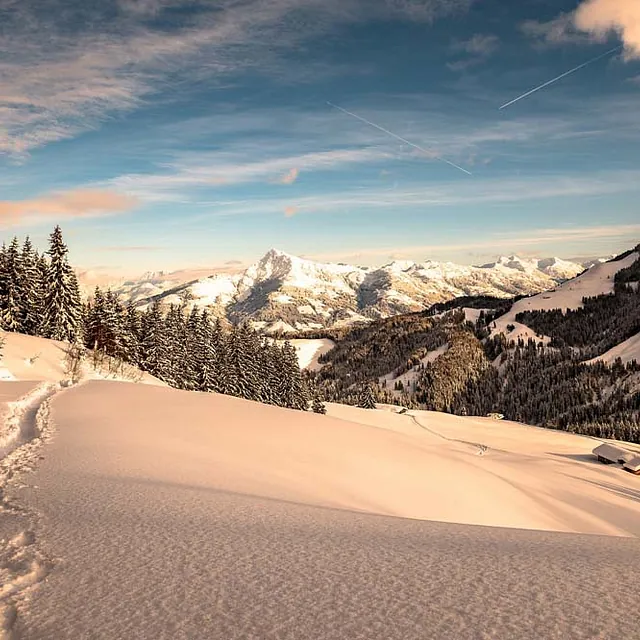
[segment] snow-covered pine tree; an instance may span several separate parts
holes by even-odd
[[[363,389],[359,397],[359,402],[358,407],[366,409],[376,409],[375,400],[375,394],[371,384],[366,384]]]
[[[24,307],[21,286],[23,280],[18,239],[14,236],[6,252],[3,262],[2,275],[3,282],[2,291],[2,300],[0,304],[0,323],[3,329],[14,332],[20,332],[23,328]]]
[[[80,292],[80,288],[76,272],[71,266],[67,264],[67,268],[69,287],[71,294],[71,303],[69,312],[73,319],[73,322],[77,328],[73,341],[82,341],[83,321],[82,323],[83,313],[83,306],[82,297]]]
[[[231,388],[231,395],[251,400],[256,399],[258,386],[258,381],[255,374],[255,358],[252,360],[252,346],[250,330],[244,325],[240,327],[234,326],[228,336],[226,355],[226,363],[232,375],[233,388]]]
[[[185,321],[183,313],[183,307],[171,304],[164,321],[164,332],[163,332],[166,348],[166,365],[162,372],[162,379],[172,386],[179,388],[186,388],[185,369]]]
[[[263,338],[258,355],[258,360],[260,372],[259,388],[258,391],[259,401],[268,404],[279,405],[278,396],[279,378],[282,361],[282,354],[280,349],[276,346],[268,338]]]
[[[60,227],[56,226],[50,237],[50,247],[48,251],[50,258],[47,275],[43,314],[43,333],[45,337],[63,341],[75,342],[80,330],[79,322],[80,320],[81,304],[77,279],[67,261],[68,250],[64,242]]]
[[[36,287],[37,297],[39,301],[38,308],[38,315],[35,335],[44,336],[44,323],[45,319],[44,312],[47,289],[49,266],[49,262],[45,254],[40,255],[36,252],[35,260],[36,270]]]
[[[106,343],[104,349],[107,354],[119,358],[125,358],[124,336],[125,330],[124,323],[124,309],[116,294],[109,288],[104,297],[104,316],[103,321],[106,329],[105,334]]]
[[[33,248],[30,238],[27,236],[22,246],[21,259],[21,269],[22,279],[20,287],[23,306],[22,331],[30,335],[35,335],[37,332],[42,304],[42,299],[40,295],[40,289],[39,274],[37,268],[37,255]]]
[[[96,286],[94,292],[93,299],[88,302],[85,312],[85,321],[84,336],[85,346],[90,349],[99,350],[105,342],[104,335],[103,319],[104,315],[104,297],[100,288]]]
[[[296,351],[287,339],[282,348],[282,359],[283,369],[280,389],[282,393],[281,397],[285,407],[306,411],[308,407],[309,401],[308,393],[300,369]]]
[[[204,392],[213,391],[216,387],[215,380],[217,369],[217,355],[214,340],[214,332],[207,309],[203,309],[201,315],[198,315],[197,308],[194,306],[189,322],[192,328],[194,337],[191,347],[190,359],[193,365],[195,389]]]
[[[123,342],[124,357],[126,361],[136,366],[140,364],[140,355],[141,349],[140,345],[141,335],[141,315],[135,307],[134,303],[130,300],[127,304],[124,315]]]
[[[164,374],[168,367],[168,357],[164,336],[164,321],[161,310],[159,300],[156,299],[148,310],[143,315],[141,325],[141,354],[140,365],[142,369],[164,380]]]
[[[199,349],[199,335],[200,315],[196,305],[193,306],[187,317],[186,312],[187,298],[185,295],[181,307],[181,312],[184,318],[183,323],[183,338],[181,346],[182,354],[182,360],[181,375],[182,379],[181,388],[188,390],[198,390],[198,385],[197,376],[198,362],[201,356]]]
[[[213,362],[213,368],[211,374],[211,386],[209,390],[216,393],[225,393],[226,377],[231,374],[230,369],[226,363],[226,338],[219,317],[213,324],[207,315],[208,323],[207,332],[210,332],[211,358],[206,361],[210,363]]]
[[[313,397],[312,405],[312,409],[314,413],[322,414],[326,414],[327,412],[325,405],[322,401],[316,392]]]

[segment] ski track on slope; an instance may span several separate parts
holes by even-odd
[[[13,630],[19,611],[21,601],[28,597],[29,591],[47,577],[53,565],[51,561],[38,547],[35,533],[39,516],[17,505],[7,497],[6,490],[10,483],[15,486],[19,475],[32,470],[40,456],[41,445],[51,437],[52,429],[49,419],[50,402],[52,397],[66,385],[62,383],[44,382],[16,401],[7,403],[8,410],[3,424],[0,428],[0,514],[11,516],[19,523],[22,530],[8,540],[0,539],[0,640],[15,640]]]

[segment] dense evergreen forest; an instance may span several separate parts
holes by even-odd
[[[157,300],[143,313],[130,304],[124,306],[113,292],[96,289],[92,300],[83,304],[74,270],[68,263],[67,250],[60,228],[56,227],[50,237],[50,247],[45,255],[37,254],[28,237],[21,247],[16,237],[0,250],[0,327],[5,330],[69,342],[79,358],[86,351],[116,359],[139,368],[180,389],[222,393],[288,408],[306,410],[313,398],[313,411],[324,412],[324,406],[301,375],[295,350],[288,341],[281,346],[262,338],[247,326],[237,326],[227,330],[217,321],[213,321],[205,310],[194,309],[187,315],[185,305],[172,305],[165,311]]]

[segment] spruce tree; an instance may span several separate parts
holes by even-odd
[[[128,362],[136,366],[140,364],[141,347],[140,343],[142,327],[141,320],[141,314],[136,309],[134,303],[130,300],[127,304],[124,321],[123,345],[124,357]]]
[[[74,342],[79,334],[81,305],[77,280],[67,261],[68,250],[64,242],[60,227],[56,226],[50,237],[50,247],[48,251],[50,262],[48,267],[43,315],[43,333],[45,337],[57,340]]]
[[[2,300],[0,304],[0,323],[5,330],[19,333],[23,328],[24,306],[21,287],[23,279],[18,239],[14,237],[4,256],[2,267],[2,277],[3,281],[2,292]]]
[[[22,326],[22,330],[29,335],[34,335],[37,333],[42,303],[40,292],[39,274],[37,268],[37,255],[33,248],[30,238],[27,236],[22,248],[21,259],[21,269],[22,277],[21,286],[23,306]]]
[[[367,384],[363,389],[359,397],[359,401],[358,406],[365,409],[376,409],[375,400],[375,394],[371,385],[372,384]]]
[[[144,314],[142,319],[141,336],[141,350],[140,365],[142,369],[163,380],[168,367],[168,357],[164,335],[164,320],[161,310],[159,300],[156,299],[148,310]]]
[[[36,252],[35,262],[36,270],[36,293],[38,301],[38,314],[35,335],[43,336],[45,329],[45,316],[44,312],[47,293],[47,287],[49,268],[49,262],[45,254],[39,256]]]
[[[216,387],[216,377],[218,366],[218,354],[216,350],[216,343],[214,337],[214,331],[208,313],[205,308],[199,317],[195,305],[189,322],[194,332],[194,337],[190,358],[193,368],[195,389],[204,392],[215,391]]]
[[[324,404],[317,393],[313,395],[312,409],[314,413],[322,414],[326,414],[327,412],[326,408]]]

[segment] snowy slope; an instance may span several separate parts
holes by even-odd
[[[66,361],[66,351],[69,346],[65,343],[39,337],[10,332],[0,331],[0,337],[4,342],[0,355],[0,380],[21,380],[58,382],[69,379],[70,375]],[[128,380],[135,379],[140,382],[147,384],[166,386],[166,384],[149,374],[129,366],[125,366],[117,373],[109,373],[107,366],[99,367],[97,371],[89,362],[85,362],[83,368],[83,379],[102,379],[106,378]]]
[[[349,265],[313,262],[273,249],[242,273],[214,275],[191,282],[175,283],[171,286],[164,280],[149,279],[118,289],[123,296],[142,304],[158,296],[165,304],[179,304],[185,295],[193,299],[190,304],[208,307],[213,314],[235,322],[249,320],[259,329],[267,333],[341,326],[424,309],[432,304],[464,295],[487,295],[501,297],[540,292],[551,288],[561,281],[582,271],[582,266],[555,258],[540,260],[524,260],[514,255],[480,267],[464,266],[451,263],[396,261],[382,267],[366,269]]]
[[[139,638],[143,639],[350,638],[397,640],[452,637],[549,638],[624,637],[635,611],[635,591],[619,576],[640,569],[640,503],[629,499],[638,484],[632,475],[593,463],[589,454],[596,440],[486,420],[417,412],[405,416],[329,404],[328,416],[306,414],[222,396],[139,385],[94,381],[55,393],[49,405],[34,403],[41,432],[47,434],[45,445],[19,454],[23,467],[2,489],[13,510],[3,522],[8,543],[2,548],[4,627],[17,638]],[[608,569],[593,582],[593,567],[606,556]],[[609,616],[611,597],[625,616]],[[543,608],[535,598],[541,593],[551,594]],[[582,536],[571,532],[598,533],[605,536]],[[488,447],[480,456],[478,443]]]
[[[302,369],[307,369],[313,371],[319,370],[323,365],[318,363],[318,358],[332,349],[335,345],[334,341],[327,339],[294,339],[290,341],[296,350],[300,367]]]
[[[640,332],[614,347],[600,356],[587,362],[594,363],[598,361],[601,361],[607,364],[613,364],[616,359],[620,358],[623,364],[625,364],[634,360],[640,363]]]
[[[578,277],[560,284],[553,290],[517,301],[508,312],[496,320],[496,327],[492,330],[492,334],[505,333],[509,338],[514,339],[521,337],[526,340],[530,338],[537,339],[534,332],[527,327],[515,321],[515,317],[519,313],[530,310],[576,309],[582,307],[582,298],[611,293],[614,287],[614,276],[618,271],[631,265],[638,259],[638,253],[633,253],[619,261],[597,264]],[[515,330],[509,333],[506,327],[511,324],[515,325]]]
[[[353,638],[384,640],[447,638],[627,637],[636,611],[636,594],[620,576],[640,570],[640,509],[635,476],[593,462],[594,439],[503,422],[423,412],[402,415],[329,404],[327,416],[299,412],[223,396],[182,391],[159,386],[92,380],[64,390],[56,383],[65,377],[61,343],[7,333],[6,367],[15,377],[32,376],[33,382],[0,382],[0,441],[8,443],[0,454],[0,631],[6,638],[138,638],[142,639]],[[607,568],[593,581],[593,567],[607,557]],[[625,615],[610,615],[612,599]],[[539,593],[550,595],[544,606],[539,605]],[[24,362],[41,351],[33,366]]]

